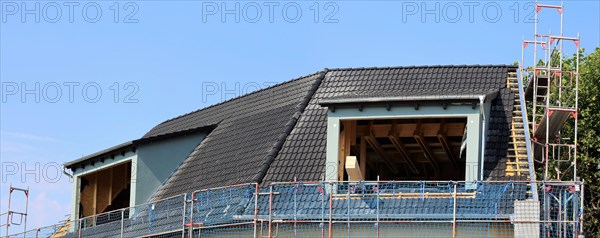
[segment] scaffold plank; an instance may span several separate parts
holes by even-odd
[[[525,92],[525,99],[528,101],[533,101],[534,94],[534,90],[537,89],[537,95],[539,96],[544,95],[544,97],[547,93],[548,83],[548,77],[546,76],[538,75],[537,78],[537,85],[534,85],[534,79],[529,80],[529,82]]]

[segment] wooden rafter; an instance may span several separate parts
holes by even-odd
[[[367,176],[366,171],[367,156],[366,145],[366,141],[363,136],[360,139],[360,145],[359,160],[360,170],[362,174],[366,177]]]
[[[429,145],[422,134],[421,134],[419,129],[417,130],[416,130],[413,136],[417,143],[423,151],[426,157],[432,165],[435,171],[438,171],[439,166],[435,156],[433,154],[429,146]],[[417,128],[420,128],[420,124],[419,127]]]
[[[398,169],[396,167],[387,154],[381,146],[373,135],[369,135],[371,136],[365,136],[364,139],[383,160],[389,170],[395,175],[399,173]]]
[[[412,173],[417,174],[419,174],[419,171],[414,163],[411,159],[406,149],[405,145],[401,142],[397,136],[390,134],[388,137],[396,149],[401,155],[402,158],[407,162],[408,166],[412,172]]]
[[[444,134],[438,134],[438,139],[449,158],[454,167],[457,168],[458,164],[458,160],[456,156],[453,152],[447,138]]]
[[[404,137],[413,137],[414,132],[417,130],[418,124],[416,123],[395,123],[393,126],[389,124],[385,124],[363,125],[356,126],[357,136],[367,136],[371,134],[377,137],[387,137],[390,130],[396,135],[401,138]],[[445,123],[444,125],[445,135],[449,137],[451,136],[462,137],[464,133],[465,123],[456,123]],[[422,123],[420,129],[423,136],[428,137],[436,137],[440,129],[440,123]]]
[[[438,132],[437,137],[444,150],[448,156],[448,157],[455,169],[458,169],[458,161],[455,155],[452,150],[447,138],[445,134],[444,126],[444,122],[443,119],[440,128]]]
[[[339,164],[338,169],[338,178],[341,182],[344,178],[346,157],[349,156],[353,145],[356,145],[356,121],[341,121],[343,128],[340,133],[339,148],[338,154],[339,152],[338,161]]]

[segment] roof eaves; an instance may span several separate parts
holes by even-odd
[[[82,158],[71,161],[64,164],[65,168],[70,168],[74,167],[79,164],[91,160],[119,151],[123,151],[133,147],[135,146],[133,142],[134,141],[128,141],[120,144],[91,154],[83,157]]]
[[[176,132],[149,137],[126,142],[91,154],[83,157],[79,159],[68,162],[64,164],[65,168],[71,168],[86,162],[91,161],[98,159],[105,156],[130,150],[140,145],[169,139],[189,135],[199,133],[204,131],[208,133],[214,129],[217,125],[207,125],[209,126],[204,126]]]
[[[338,98],[324,99],[318,102],[322,106],[342,104],[371,103],[394,102],[404,102],[427,101],[463,101],[480,100],[482,96],[487,100],[485,101],[491,100],[497,96],[497,90],[483,93],[473,94],[449,95],[430,95],[408,96],[379,97],[360,97],[342,98]]]

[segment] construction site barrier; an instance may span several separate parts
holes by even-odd
[[[453,181],[362,181],[358,182],[295,182],[273,183],[265,187],[252,183],[201,190],[129,208],[114,211],[72,221],[68,227],[64,224],[30,231],[9,237],[327,237],[562,237],[578,237],[581,233],[583,184],[578,182],[482,181],[457,182]],[[537,189],[538,199],[534,199],[532,189]]]

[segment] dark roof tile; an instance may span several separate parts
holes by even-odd
[[[335,69],[290,81],[212,106],[163,122],[148,132],[144,137],[151,137],[209,125],[218,125],[155,194],[155,197],[164,197],[204,188],[249,182],[293,181],[294,177],[300,180],[322,180],[325,168],[327,109],[318,105],[319,101],[351,94],[374,94],[384,92],[412,91],[415,95],[428,94],[443,94],[449,92],[462,92],[469,93],[496,90],[501,91],[492,102],[489,131],[486,142],[485,178],[498,178],[503,176],[509,137],[509,129],[514,94],[505,88],[507,73],[513,67],[504,65],[478,66],[447,66],[423,66]]]
[[[422,66],[406,67],[371,69],[338,69],[328,72],[294,128],[287,138],[282,149],[269,169],[263,181],[265,183],[276,181],[290,181],[295,177],[307,180],[321,180],[323,175],[323,169],[307,169],[315,167],[319,168],[324,166],[325,157],[326,129],[326,117],[327,109],[318,106],[320,100],[355,94],[369,94],[398,91],[413,91],[416,95],[420,92],[430,94],[434,92],[442,94],[450,88],[458,89],[467,92],[477,92],[495,90],[504,88],[508,71],[512,66],[498,65],[492,66]],[[497,121],[502,125],[490,124],[500,127],[487,137],[487,145],[492,146],[492,142],[508,143],[508,136],[498,131],[507,132],[512,109],[504,111],[504,105],[509,105],[514,96],[505,88],[492,103],[494,107],[490,121]],[[486,162],[486,179],[494,170],[494,175],[503,174],[504,170],[499,165],[498,161],[506,157],[506,149],[494,147],[486,149],[486,158],[492,162]],[[297,146],[312,145],[316,144],[322,145],[318,150],[315,146],[307,150],[297,150]],[[290,167],[305,167],[305,171],[293,173],[284,169]],[[312,129],[316,127],[320,129],[317,133]]]

